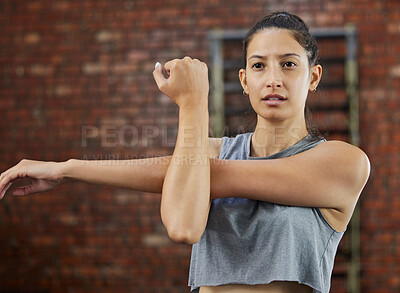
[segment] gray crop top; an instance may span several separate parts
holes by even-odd
[[[200,286],[214,286],[228,284],[267,284],[273,281],[295,281],[312,287],[314,293],[329,293],[332,272],[336,251],[344,232],[336,232],[325,219],[318,208],[288,206],[241,198],[224,198],[212,200],[207,226],[199,242],[192,246],[192,251],[189,275],[189,284],[192,292],[198,292]],[[250,144],[252,133],[240,134],[234,138],[223,137],[223,144],[219,158],[237,160],[260,159],[274,159],[292,156],[312,148],[326,140],[322,138],[314,139],[309,135],[294,145],[282,151],[267,157],[249,157],[250,151]]]

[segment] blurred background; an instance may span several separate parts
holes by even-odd
[[[340,246],[335,265],[331,292],[400,292],[400,2],[396,0],[315,0],[185,1],[181,0],[161,1],[84,0],[80,1],[47,0],[1,0],[0,8],[0,172],[25,159],[64,161],[70,158],[86,160],[119,160],[171,154],[177,133],[178,109],[169,99],[158,91],[151,74],[156,61],[163,62],[188,55],[206,62],[210,66],[212,135],[230,135],[251,129],[251,115],[246,97],[242,96],[236,79],[241,57],[241,39],[243,32],[261,17],[276,10],[285,10],[300,15],[312,29],[320,44],[323,81],[318,91],[310,96],[310,105],[314,110],[314,121],[327,138],[345,140],[360,146],[368,155],[372,164],[371,177],[360,199],[358,210]],[[170,242],[159,217],[160,195],[75,182],[64,185],[53,191],[24,198],[5,197],[0,203],[0,292],[188,292],[187,281],[191,247]]]

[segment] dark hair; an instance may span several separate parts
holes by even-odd
[[[259,31],[270,28],[280,28],[289,30],[297,41],[306,51],[310,67],[319,64],[318,55],[319,51],[315,39],[311,34],[308,27],[301,18],[285,11],[279,11],[270,14],[259,20],[247,33],[243,41],[243,51],[244,69],[247,65],[247,48],[253,37]],[[308,132],[315,138],[321,135],[318,128],[311,118],[313,110],[307,105],[305,106],[304,113]],[[248,114],[249,110],[245,113]]]
[[[310,67],[311,66],[316,65],[318,61],[318,48],[316,44],[315,38],[310,34],[308,26],[304,22],[301,18],[297,16],[284,11],[279,12],[275,12],[266,16],[258,21],[248,32],[245,37],[243,41],[244,59],[244,68],[246,68],[247,60],[247,48],[253,36],[258,32],[264,29],[271,28],[277,28],[286,29],[292,32],[293,36],[297,41],[306,51]]]

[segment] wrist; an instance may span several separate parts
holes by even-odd
[[[198,108],[197,109],[191,108],[187,107],[189,108],[184,108],[180,109],[179,114],[179,128],[182,129],[186,129],[190,128],[201,129],[201,133],[207,136],[208,138],[209,118],[209,114],[208,109],[204,109]],[[206,132],[204,131],[207,130]]]
[[[181,107],[179,113],[179,125],[177,141],[175,148],[175,150],[182,147],[187,151],[196,149],[198,151],[202,148],[206,146],[208,142],[209,130],[209,116],[207,108],[200,108],[196,109],[191,107]]]
[[[196,104],[198,105],[190,105],[180,106],[179,109],[179,116],[182,117],[188,117],[192,118],[196,120],[208,120],[209,116],[209,114],[208,105],[200,105]]]
[[[181,101],[178,106],[179,106],[180,111],[189,112],[199,113],[204,112],[208,113],[208,96],[206,96],[200,97],[195,100],[189,97],[185,96],[178,98],[179,101]]]
[[[70,159],[64,162],[60,162],[60,177],[63,182],[73,181],[74,180],[73,175],[73,169],[77,160],[75,159]]]

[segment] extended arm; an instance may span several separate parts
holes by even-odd
[[[138,191],[157,193],[161,193],[164,180],[169,164],[171,160],[171,156],[163,156],[159,157],[155,157],[127,160],[87,160],[71,159],[65,162],[48,162],[23,159],[16,165],[3,172],[0,176],[0,201],[8,190],[12,188],[11,195],[27,195],[50,190],[65,182],[76,181],[131,189]],[[219,150],[220,146],[219,139],[213,138],[209,138],[210,153],[212,157],[217,158],[219,154]],[[30,178],[32,183],[22,187],[12,187],[12,183],[24,178]]]
[[[171,157],[166,155],[165,157],[159,157],[145,158],[133,160],[99,161],[88,161],[72,159],[66,162],[62,172],[63,176],[66,180],[76,180],[91,183],[126,188],[138,191],[157,193],[161,193],[164,179]]]
[[[132,189],[139,191],[161,193],[163,183],[167,168],[170,161],[170,157],[156,157],[131,160],[83,160],[71,159],[65,162],[47,162],[22,159],[18,164],[2,173],[0,177],[0,200],[14,182],[24,178],[29,178],[32,180],[31,184],[14,188],[11,193],[14,195],[25,195],[50,190],[65,182],[74,181],[81,181],[89,183],[99,184]]]
[[[331,141],[321,144],[313,149],[295,156],[282,159],[253,161],[242,161],[210,159],[211,179],[210,187],[212,198],[231,197],[244,197],[290,205],[338,208],[342,205],[340,198],[350,194],[349,198],[357,197],[368,179],[370,168],[368,159],[362,151],[345,143]],[[23,160],[15,166],[2,173],[0,179],[0,198],[12,182],[19,178],[30,177],[36,179],[51,180],[63,182],[70,180],[76,180],[127,188],[140,191],[161,193],[164,179],[172,157],[168,156],[135,160],[113,161],[89,161],[72,159],[62,163]]]
[[[242,197],[289,205],[334,208],[350,217],[355,204],[368,178],[370,169],[368,158],[361,150],[341,142],[326,142],[306,152],[284,159],[253,161],[241,161],[210,159],[211,179],[210,186],[212,198],[231,197]],[[25,187],[19,187],[13,190],[13,194],[22,195],[49,190],[61,183],[70,180],[76,180],[119,187],[123,187],[141,191],[161,193],[164,180],[171,157],[159,157],[138,160],[116,161],[83,161],[74,159],[60,163],[23,160],[15,166],[2,173],[0,177],[0,199],[13,182],[18,178],[29,177],[33,179],[33,183]],[[211,151],[217,156],[220,148],[211,143]],[[177,191],[176,200],[180,200],[182,193]],[[200,218],[205,216],[200,213]]]
[[[359,149],[346,143],[337,141],[330,141],[321,144],[312,149],[294,156],[280,159],[269,160],[212,162],[211,167],[211,175],[212,179],[211,192],[213,198],[226,197],[242,197],[286,205],[329,208],[345,211],[353,208],[360,194],[368,179],[370,171],[370,164],[366,155]]]

